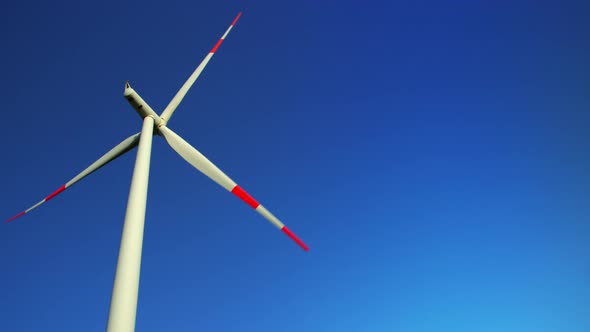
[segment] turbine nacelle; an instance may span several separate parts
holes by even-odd
[[[133,107],[142,119],[148,116],[154,118],[154,124],[158,127],[162,125],[163,123],[161,119],[157,114],[143,99],[130,85],[128,81],[125,84],[124,96],[132,107]]]

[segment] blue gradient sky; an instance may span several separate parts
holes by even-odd
[[[189,166],[158,137],[153,146],[137,325],[137,331],[421,331],[586,332],[590,326],[590,78],[590,4],[562,1],[551,6],[535,1],[378,2],[308,1],[222,1],[176,2],[157,5],[141,2],[36,2],[6,4],[0,14],[0,94],[3,116],[0,207],[7,219],[52,192],[121,140],[141,129],[141,121],[122,96],[125,79],[159,112],[218,39],[239,10],[245,13],[170,121],[170,127],[204,153],[305,240],[312,249],[307,254],[248,207]],[[0,331],[104,331],[135,151],[119,159],[30,214],[0,228]]]

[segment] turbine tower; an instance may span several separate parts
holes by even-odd
[[[144,226],[152,141],[152,137],[156,134],[163,137],[173,150],[195,168],[215,182],[241,199],[307,251],[310,249],[276,217],[196,149],[168,127],[167,124],[177,107],[241,16],[240,11],[223,35],[179,90],[164,110],[159,116],[126,81],[124,95],[130,104],[143,119],[143,124],[141,132],[128,137],[68,182],[36,204],[7,220],[9,222],[24,215],[62,192],[84,178],[132,149],[138,147],[128,200],[112,294],[107,327],[107,332],[134,332],[135,326]]]

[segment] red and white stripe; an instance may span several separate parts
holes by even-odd
[[[293,233],[277,218],[275,216],[240,187],[237,184],[231,191],[231,192],[253,208],[260,214],[290,237],[294,241],[306,251],[310,248],[299,238]]]
[[[286,234],[306,251],[310,248],[294,234],[277,218],[231,179],[214,164],[182,138],[166,126],[163,126],[158,129],[162,135],[170,146],[182,157],[189,163],[215,182],[241,199],[247,204],[253,208],[266,219]]]
[[[50,200],[74,184],[102,167],[135,147],[139,141],[139,133],[129,137],[120,143],[72,179],[55,191],[33,206],[6,220],[7,223],[22,216],[46,202]]]
[[[240,17],[242,13],[240,11],[236,17],[224,34],[215,45],[211,50],[210,53],[211,56],[216,52],[219,47],[236,23]]]
[[[175,110],[178,106],[188,91],[197,79],[208,63],[220,46],[234,26],[240,17],[242,13],[240,12],[235,18],[227,30],[210,51],[191,75],[179,90],[161,114],[160,117],[162,120],[164,125],[168,122]]]
[[[45,198],[31,207],[10,218],[6,220],[6,222],[10,222],[24,215],[40,205],[48,201],[56,196],[62,192],[68,187],[67,184],[61,187]]]

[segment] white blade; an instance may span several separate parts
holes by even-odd
[[[197,79],[221,44],[227,36],[241,15],[241,11],[236,17],[224,34],[199,65],[173,98],[165,109],[160,116],[160,117],[165,125],[170,119],[175,110],[182,100],[188,91]]]
[[[310,249],[294,234],[277,218],[259,203],[216,166],[197,150],[166,126],[161,126],[159,131],[171,147],[182,157],[189,163],[215,182],[241,199],[249,205],[270,222],[285,233],[306,251]]]
[[[9,222],[29,212],[35,208],[48,201],[71,186],[115,159],[136,147],[139,141],[139,133],[129,137],[120,143],[84,170],[58,189],[54,192],[39,202],[9,219],[5,222]]]

